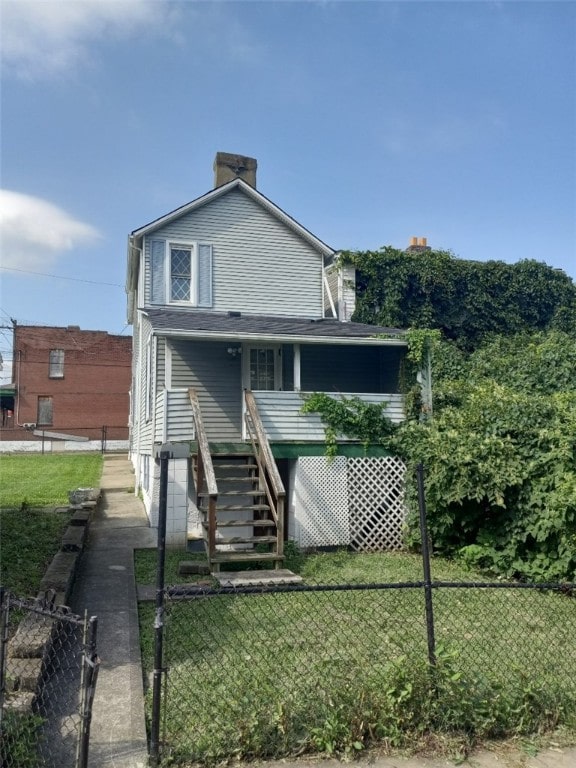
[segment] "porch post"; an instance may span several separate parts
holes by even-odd
[[[293,367],[294,391],[300,392],[301,388],[301,353],[300,344],[294,344]]]

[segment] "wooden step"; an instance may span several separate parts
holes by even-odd
[[[235,544],[263,544],[276,543],[278,537],[274,536],[233,536],[229,537],[216,538],[216,546]]]
[[[259,478],[256,476],[238,476],[236,477],[228,476],[217,477],[218,483],[232,482],[237,483],[251,483],[258,482]]]
[[[266,496],[266,490],[250,489],[244,489],[242,490],[235,490],[225,491],[219,492],[218,497],[220,498],[224,496]],[[196,495],[199,497],[208,497],[210,494],[207,492],[201,492]]]
[[[226,505],[218,504],[216,511],[217,515],[219,511],[245,511],[249,512],[254,511],[270,511],[270,506],[266,504],[258,504],[250,505],[234,504]],[[209,510],[205,507],[200,507],[199,509],[202,513],[207,514]]]
[[[284,555],[279,555],[276,553],[262,553],[253,551],[249,552],[235,551],[237,552],[217,552],[212,558],[212,562],[218,563],[223,562],[230,562],[253,561],[263,560],[278,561],[284,560]]]
[[[275,527],[276,525],[275,521],[271,519],[261,520],[263,519],[246,519],[242,520],[235,520],[227,521],[217,520],[217,528],[234,527],[254,527],[258,528],[271,527]],[[208,521],[202,521],[202,527],[208,528]]]
[[[253,463],[243,463],[239,462],[235,463],[220,463],[213,458],[213,466],[215,470],[225,469],[229,469],[256,470],[258,467],[258,465]]]

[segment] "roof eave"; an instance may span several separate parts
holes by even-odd
[[[383,346],[396,346],[407,347],[407,340],[402,334],[397,337],[384,338],[376,336],[363,337],[347,336],[313,336],[293,334],[268,334],[222,331],[186,330],[175,328],[168,329],[153,329],[153,335],[162,337],[186,339],[198,339],[220,341],[240,341],[264,343],[287,343],[348,345]]]

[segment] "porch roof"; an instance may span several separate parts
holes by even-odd
[[[303,318],[251,315],[229,312],[225,313],[182,310],[168,310],[163,309],[148,309],[144,313],[149,319],[155,334],[168,337],[277,342],[383,345],[407,345],[404,330],[350,322],[343,322],[329,318],[309,319]],[[384,334],[387,338],[377,338]]]

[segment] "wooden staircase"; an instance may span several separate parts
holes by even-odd
[[[218,489],[216,512],[214,550],[209,558],[212,570],[218,570],[217,566],[224,562],[263,561],[281,562],[283,558],[277,551],[278,530],[267,499],[265,490],[261,488],[258,465],[251,454],[235,455],[212,455],[212,461]],[[198,498],[203,527],[206,533],[205,540],[209,540],[209,493],[200,491]]]
[[[221,563],[268,561],[279,569],[283,561],[284,517],[284,489],[266,437],[262,430],[249,429],[251,441],[245,454],[211,454],[205,433],[198,401],[194,390],[189,390],[196,428],[198,451],[194,459],[194,476],[196,487],[196,503],[201,515],[205,546],[210,567],[213,572],[219,572]],[[251,403],[247,412],[252,428],[255,419],[260,420]]]

